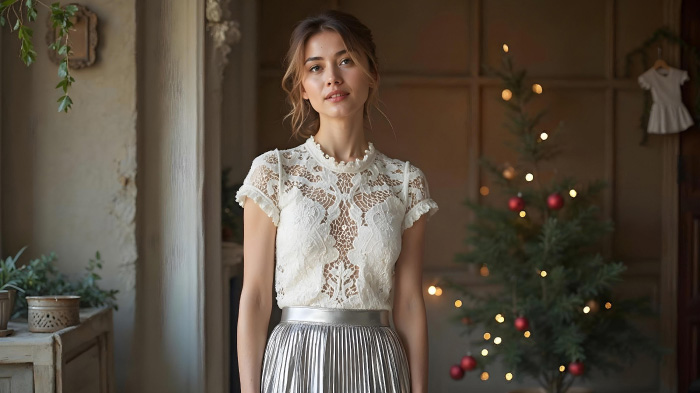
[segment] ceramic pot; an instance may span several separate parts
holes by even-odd
[[[30,332],[53,332],[70,326],[74,326],[80,324],[79,315],[80,296],[31,296],[26,298],[28,306],[28,327]]]
[[[9,291],[2,290],[4,291],[0,291],[0,330],[6,330],[10,318],[11,312],[11,308]]]

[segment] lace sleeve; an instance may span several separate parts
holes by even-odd
[[[236,193],[236,200],[242,208],[247,198],[252,198],[257,205],[272,219],[274,225],[278,226],[280,213],[279,204],[279,195],[280,173],[279,154],[277,149],[262,154],[255,158],[252,163],[251,167],[242,185]]]
[[[430,196],[429,188],[427,180],[423,172],[418,168],[407,161],[406,164],[404,186],[404,193],[406,196],[406,204],[405,215],[402,227],[402,231],[411,227],[423,214],[428,213],[428,218],[438,211],[438,205]]]

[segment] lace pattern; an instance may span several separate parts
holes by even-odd
[[[268,151],[255,158],[241,188],[235,198],[241,206],[249,196],[268,214],[277,227],[275,288],[279,307],[294,306],[309,306],[350,309],[390,309],[393,301],[393,285],[394,265],[401,252],[401,234],[424,214],[433,215],[439,208],[430,196],[427,181],[421,170],[408,162],[390,158],[378,151],[371,144],[364,157],[346,164],[327,157],[311,136],[305,143],[291,149]]]

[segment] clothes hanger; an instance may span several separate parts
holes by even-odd
[[[662,68],[668,71],[670,69],[669,65],[665,62],[661,56],[661,48],[659,45],[658,50],[658,57],[654,64],[652,68],[655,70]]]

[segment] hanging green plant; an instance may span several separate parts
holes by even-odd
[[[56,40],[49,45],[49,49],[55,51],[61,58],[58,68],[58,76],[60,80],[56,87],[62,91],[62,95],[57,99],[59,112],[68,112],[72,105],[72,101],[67,91],[76,80],[71,76],[68,61],[71,50],[68,33],[73,24],[71,20],[78,10],[78,6],[71,4],[63,6],[57,2],[48,5],[38,0],[5,0],[0,3],[0,27],[8,26],[11,31],[16,31],[20,42],[20,58],[28,67],[37,60],[33,42],[33,29],[25,24],[25,17],[28,22],[32,22],[37,19],[38,11],[36,6],[40,5],[47,8],[50,12],[49,18],[53,27],[57,32]]]

